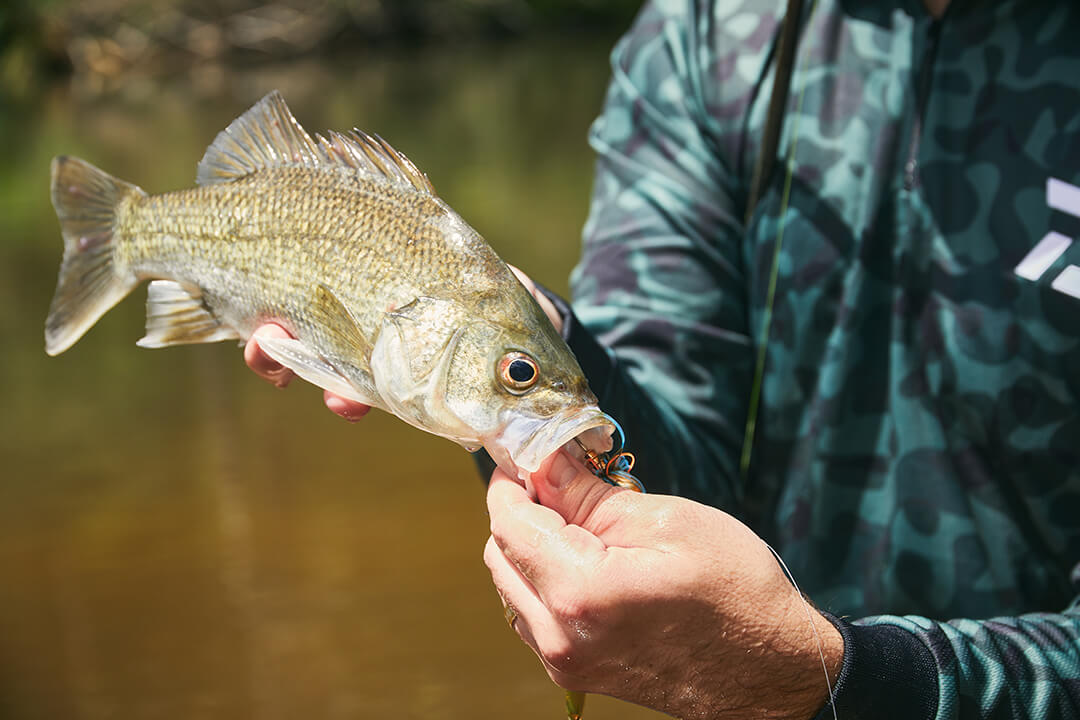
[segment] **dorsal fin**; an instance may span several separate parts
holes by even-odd
[[[320,167],[345,167],[373,177],[381,178],[397,186],[435,195],[435,191],[428,178],[406,157],[380,138],[355,129],[348,135],[331,131],[328,139],[318,134],[314,141],[294,117],[279,92],[275,90],[269,93],[221,132],[207,150],[198,167],[197,184],[207,185],[225,182],[268,168],[291,166]]]
[[[384,178],[394,184],[436,196],[435,190],[426,174],[419,170],[406,156],[395,149],[387,142],[377,135],[372,136],[355,128],[349,135],[333,131],[328,131],[329,139],[318,134],[316,136],[325,162],[350,168]]]
[[[208,149],[198,166],[197,183],[203,186],[224,182],[267,168],[298,165],[312,167],[320,165],[321,156],[315,143],[293,116],[279,92],[275,90],[265,96],[218,135]]]

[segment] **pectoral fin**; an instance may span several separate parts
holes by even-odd
[[[308,348],[303,342],[293,339],[262,337],[256,335],[254,339],[266,354],[289,369],[308,382],[345,398],[376,407],[381,406],[376,400],[359,389],[331,365]]]
[[[207,308],[198,290],[191,290],[173,281],[157,280],[150,283],[148,287],[146,335],[137,342],[140,347],[155,348],[184,344],[206,343],[232,339],[239,340],[240,336],[234,329],[221,323]]]
[[[363,334],[354,316],[331,288],[320,282],[314,290],[315,300],[311,309],[312,319],[330,336],[336,347],[349,349],[354,353],[366,358],[370,356],[372,349],[371,343]]]

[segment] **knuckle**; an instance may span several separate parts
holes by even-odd
[[[580,664],[578,659],[579,653],[572,640],[564,634],[554,638],[548,639],[538,647],[538,651],[546,666],[551,670],[566,674],[574,674],[574,670],[578,668]]]
[[[492,513],[490,520],[490,531],[498,545],[505,550],[507,546],[515,537],[522,527],[526,527],[525,523],[525,513],[526,509],[519,504],[510,504],[502,512]]]
[[[490,516],[490,532],[492,540],[500,549],[505,548],[508,540],[508,534],[512,528],[512,521],[507,516],[509,512],[492,512]]]
[[[553,683],[560,687],[569,689],[572,686],[579,684],[578,680],[570,675],[548,665],[545,668],[549,677]]]
[[[602,597],[590,592],[587,587],[569,587],[564,585],[552,589],[546,599],[550,611],[560,622],[573,628],[581,635],[595,624],[605,613],[605,603]]]
[[[494,539],[489,537],[489,539],[484,548],[483,557],[485,564],[490,570],[494,570],[498,557],[501,552],[493,540]]]
[[[686,533],[686,529],[690,527],[696,527],[699,523],[684,504],[675,502],[663,502],[649,509],[649,517],[652,531],[657,538],[683,537]]]
[[[551,613],[562,622],[568,624],[580,623],[589,619],[592,614],[587,602],[576,592],[569,592],[559,587],[549,593],[548,604]]]

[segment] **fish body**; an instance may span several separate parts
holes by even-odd
[[[503,469],[522,476],[535,470],[547,455],[581,434],[600,452],[610,447],[611,420],[599,408],[574,357],[527,290],[479,234],[438,197],[425,175],[383,140],[358,132],[309,137],[276,92],[269,94],[217,136],[198,167],[197,187],[153,196],[76,158],[56,157],[52,167],[52,195],[66,246],[58,284],[46,324],[46,351],[53,356],[72,346],[104,313],[145,280],[150,280],[144,347],[248,339],[256,327],[271,320],[284,326],[295,339],[257,339],[264,351],[308,381],[343,396],[389,411],[411,424],[475,450],[483,445]]]

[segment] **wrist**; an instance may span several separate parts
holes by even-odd
[[[778,684],[771,708],[767,708],[766,716],[782,720],[812,720],[831,699],[830,692],[835,685],[843,664],[844,650],[844,637],[830,620],[810,606],[798,595],[795,606],[787,615],[792,653],[786,660],[787,668],[776,676],[786,676],[786,682]]]

